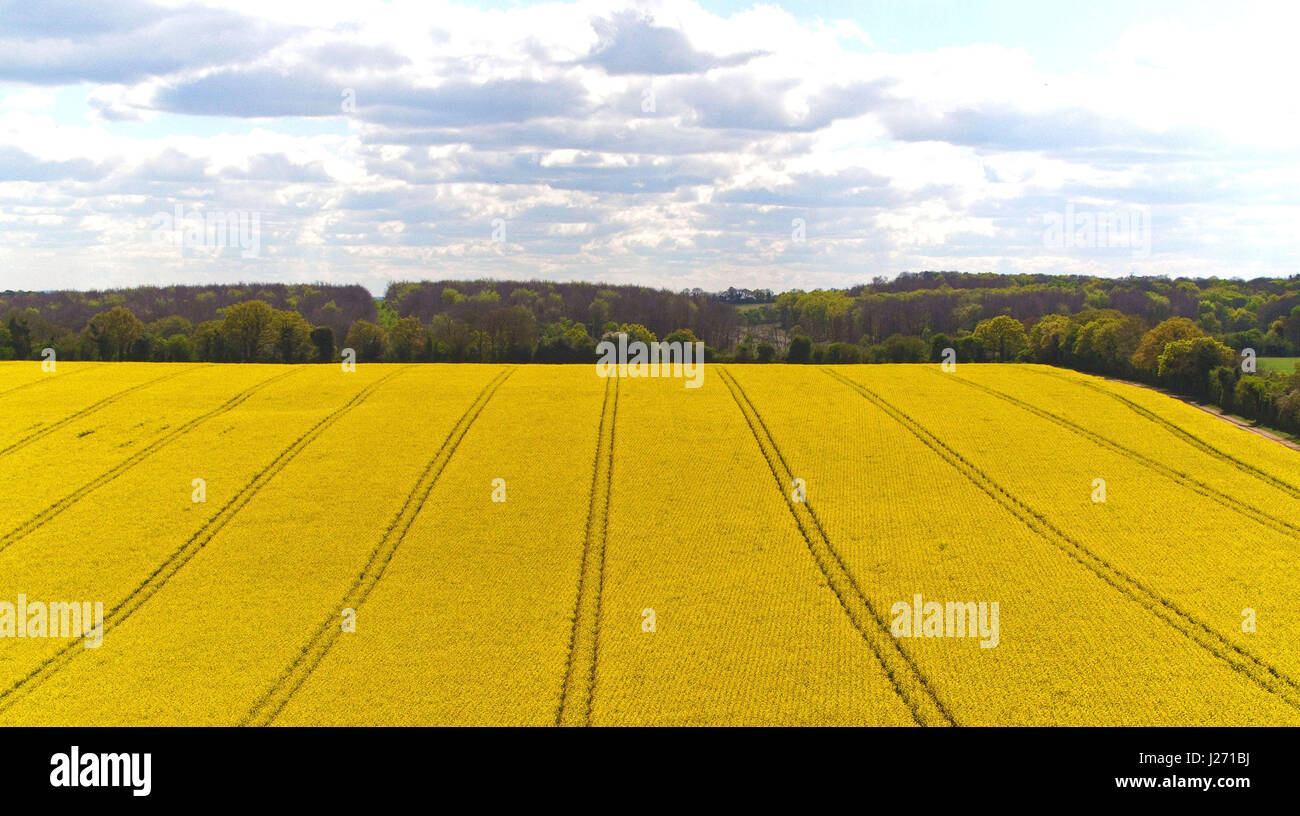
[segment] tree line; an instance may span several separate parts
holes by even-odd
[[[1300,356],[1300,276],[1249,280],[1142,278],[1103,279],[1080,276],[975,274],[924,271],[845,290],[788,291],[742,312],[746,325],[732,359],[825,363],[897,363],[942,362],[948,348],[957,362],[1036,362],[1157,385],[1279,429],[1300,434],[1300,373],[1265,372],[1254,365],[1254,357]]]
[[[357,287],[304,286],[150,287],[104,292],[7,292],[0,294],[0,359],[38,359],[43,348],[53,348],[61,360],[262,362],[279,363],[333,362],[343,348],[351,348],[361,362],[595,362],[598,341],[623,331],[645,340],[671,338],[710,343],[711,349],[731,347],[740,322],[735,307],[699,290],[676,292],[633,286],[543,282],[448,281],[392,284],[379,300]]]
[[[394,282],[378,300],[360,286],[258,284],[254,285],[149,287],[101,292],[0,292],[0,359],[38,359],[43,348],[55,348],[59,359],[305,363],[336,361],[342,348],[354,349],[358,361],[594,363],[597,343],[625,331],[640,340],[704,341],[707,360],[764,363],[940,363],[949,348],[958,362],[1036,362],[1157,384],[1281,429],[1300,432],[1300,375],[1249,371],[1248,356],[1300,356],[1300,277],[1253,280],[976,274],[922,271],[843,290],[785,291],[730,289],[718,293],[590,283],[482,281]]]

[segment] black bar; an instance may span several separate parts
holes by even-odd
[[[129,806],[275,802],[312,803],[335,807],[347,802],[376,804],[403,795],[459,809],[455,801],[492,801],[515,795],[588,807],[590,791],[623,789],[623,800],[607,800],[608,809],[665,796],[686,786],[708,788],[699,795],[761,799],[775,792],[819,798],[833,791],[856,796],[869,810],[884,805],[879,791],[907,792],[919,808],[943,801],[965,804],[1100,802],[1185,803],[1194,800],[1223,806],[1259,796],[1275,800],[1292,795],[1296,753],[1290,730],[1225,728],[1061,729],[998,728],[946,729],[605,729],[597,733],[547,733],[542,729],[141,729],[11,729],[0,732],[0,792],[6,805],[23,800],[53,804],[113,803]],[[69,753],[75,745],[83,762],[87,754],[150,754],[150,793],[136,797],[131,787],[51,787],[52,756]],[[1117,779],[1155,780],[1154,788],[1121,787]],[[1213,780],[1208,790],[1176,783],[1193,777]],[[1142,761],[1143,754],[1165,758],[1163,762]],[[1226,779],[1242,786],[1220,787]]]

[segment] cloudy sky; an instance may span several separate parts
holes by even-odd
[[[0,0],[0,289],[96,288],[161,283],[269,280],[362,283],[378,293],[392,280],[444,277],[603,280],[685,288],[842,286],[912,270],[1255,276],[1300,274],[1300,57],[1294,43],[1297,13],[1287,5],[1092,0],[1085,4],[881,0],[836,2],[480,3],[238,0],[199,2]],[[221,213],[243,218],[244,231],[186,246],[173,229],[178,212],[187,224],[221,225]],[[1079,228],[1090,216],[1129,225],[1106,237]],[[1070,212],[1077,230],[1058,230]]]

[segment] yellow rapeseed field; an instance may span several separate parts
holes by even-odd
[[[987,725],[1006,724],[1300,724],[1300,558],[1300,454],[1151,390],[1048,367],[1011,365],[707,366],[699,389],[674,378],[599,378],[592,366],[391,365],[313,366],[58,363],[0,362],[0,725],[745,724]],[[102,603],[103,620],[94,632],[69,632],[17,612],[19,605]]]

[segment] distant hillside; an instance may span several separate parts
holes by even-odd
[[[63,330],[79,332],[85,329],[92,317],[116,306],[124,306],[145,324],[175,316],[183,318],[194,325],[219,318],[226,307],[249,300],[261,300],[276,309],[296,311],[312,324],[328,326],[341,338],[356,320],[376,320],[376,306],[368,290],[359,285],[299,284],[263,284],[145,287],[100,291],[0,292],[0,318],[33,308],[43,320]]]
[[[592,334],[599,334],[607,322],[638,324],[661,336],[683,329],[689,330],[710,346],[725,349],[735,343],[739,319],[734,307],[699,289],[681,292],[638,286],[575,282],[524,281],[444,281],[406,282],[390,285],[384,298],[399,317],[414,317],[425,323],[432,322],[435,316],[445,314],[458,318],[470,318],[487,308],[522,306],[533,312],[540,323],[545,324],[564,319],[584,324]],[[486,292],[495,293],[496,300],[482,301],[481,296]]]

